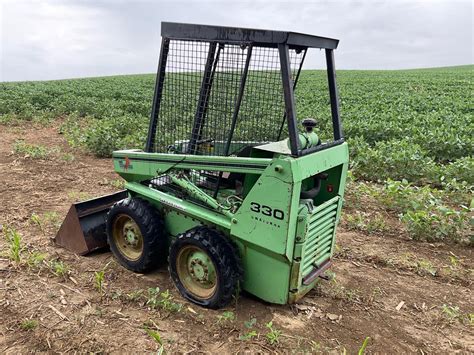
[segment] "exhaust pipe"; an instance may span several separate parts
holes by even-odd
[[[72,204],[58,232],[54,239],[54,243],[80,255],[84,255],[96,250],[107,246],[106,222],[107,214],[113,204],[128,197],[126,189],[116,193]]]

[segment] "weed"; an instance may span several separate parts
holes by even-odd
[[[143,298],[143,290],[139,289],[140,290],[135,290],[127,294],[126,295],[127,300],[131,301],[132,302],[136,302]]]
[[[357,211],[355,215],[347,214],[345,217],[348,229],[361,231],[369,233],[378,233],[385,232],[388,228],[383,217],[379,214],[376,214],[373,216]]]
[[[26,319],[20,323],[20,328],[27,331],[35,329],[38,325],[39,323],[37,320],[33,319]]]
[[[450,263],[452,268],[456,268],[457,267],[459,263],[459,259],[458,257],[454,255],[450,255],[449,257]]]
[[[97,291],[102,294],[103,292],[104,283],[105,275],[105,271],[103,270],[99,271],[95,271],[94,274],[94,284]]]
[[[46,233],[47,228],[53,228],[55,233],[58,230],[62,222],[60,217],[58,213],[54,211],[48,211],[50,212],[46,212],[41,215],[34,213],[30,216],[31,221],[39,227],[43,235],[47,234]]]
[[[370,337],[366,337],[365,340],[364,340],[362,345],[358,352],[358,355],[362,355],[364,354],[370,340]]]
[[[430,261],[422,259],[421,259],[417,261],[417,269],[418,273],[422,275],[422,274],[427,273],[433,276],[436,276],[437,272],[437,270],[432,264]]]
[[[65,277],[69,272],[69,268],[68,267],[63,261],[59,260],[53,260],[51,261],[50,262],[50,267],[54,275],[61,277]]]
[[[232,322],[235,320],[235,316],[234,312],[230,311],[224,311],[222,314],[217,316],[218,320],[218,323],[228,322],[228,321]]]
[[[111,299],[114,300],[118,300],[122,299],[124,295],[123,296],[123,292],[119,289],[120,290],[113,290],[110,295]]]
[[[114,179],[109,181],[110,186],[111,186],[117,189],[123,189],[125,184],[125,181],[122,179]]]
[[[160,293],[161,300],[158,303],[161,308],[167,311],[173,312],[177,312],[181,310],[182,308],[182,304],[177,303],[173,302],[173,297],[169,291],[170,290],[166,290],[166,291]]]
[[[238,339],[244,341],[252,340],[254,338],[258,336],[258,335],[257,331],[253,330],[252,331],[248,331],[247,333],[240,335]]]
[[[445,317],[447,320],[451,322],[455,320],[460,319],[461,315],[461,314],[460,310],[458,306],[454,306],[443,304],[442,309],[442,313]]]
[[[249,330],[252,328],[256,325],[257,321],[257,319],[253,317],[248,321],[246,321],[245,320],[244,325],[249,331],[239,336],[239,340],[243,340],[244,341],[253,339],[253,338],[258,336],[258,334],[256,330]]]
[[[311,353],[321,353],[322,351],[321,347],[322,349],[321,343],[313,340],[310,340],[310,344],[309,344],[311,349]]]
[[[42,232],[43,232],[43,224],[41,218],[38,214],[34,213],[31,216],[31,221],[35,224],[39,226]]]
[[[91,196],[89,193],[85,192],[74,191],[70,191],[69,193],[68,191],[68,198],[74,202],[79,201],[87,200],[91,198]]]
[[[19,155],[23,155],[24,158],[39,159],[46,159],[50,157],[50,152],[47,147],[40,145],[30,144],[26,143],[22,140],[16,140],[13,146],[14,153]]]
[[[148,305],[153,309],[160,308],[166,311],[171,312],[179,312],[182,308],[182,304],[176,303],[173,301],[173,297],[169,291],[169,290],[163,291],[165,292],[160,292],[160,290],[157,286],[156,288],[148,288],[148,295],[146,303]]]
[[[36,251],[34,251],[29,254],[27,259],[27,263],[30,268],[36,268],[40,266],[47,257],[47,254]]]
[[[248,321],[245,321],[244,324],[245,327],[249,329],[254,327],[256,325],[257,321],[257,319],[253,317]]]
[[[470,326],[474,325],[474,313],[463,313],[458,306],[449,305],[443,304],[441,311],[441,312],[445,319],[446,319],[451,323],[455,321],[460,321],[458,322],[466,323]]]
[[[270,345],[278,344],[279,343],[279,339],[282,334],[281,330],[279,330],[273,327],[273,324],[271,320],[270,322],[266,323],[266,329],[267,327],[269,331],[265,334],[265,336],[267,340]]]
[[[21,258],[21,254],[23,250],[22,241],[21,235],[14,229],[9,227],[4,227],[5,235],[8,245],[8,256],[10,260],[20,264]]]
[[[69,163],[70,162],[74,161],[75,160],[75,156],[73,154],[69,153],[68,154],[67,152],[62,154],[61,159],[62,160]]]
[[[144,328],[147,334],[159,345],[159,350],[158,348],[157,354],[163,354],[164,352],[163,342],[161,336],[158,332],[155,331],[145,327],[146,328]]]

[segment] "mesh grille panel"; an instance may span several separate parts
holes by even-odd
[[[154,143],[154,151],[162,153],[171,152],[189,154],[212,155],[227,155],[236,154],[245,146],[273,141],[287,137],[286,125],[282,125],[285,109],[278,48],[255,47],[251,48],[251,44],[215,43],[179,40],[170,40]],[[290,50],[290,61],[294,81],[302,63],[305,52]],[[247,77],[243,80],[247,59],[251,52]],[[234,133],[231,129],[233,118],[236,118]],[[242,93],[240,106],[238,105],[241,89]]]

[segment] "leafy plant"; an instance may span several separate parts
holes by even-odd
[[[370,340],[370,337],[366,337],[364,340],[364,341],[361,347],[358,352],[358,355],[362,355],[364,354]]]
[[[30,268],[36,268],[40,266],[47,257],[47,254],[36,251],[30,252],[27,259],[27,263]]]
[[[252,317],[249,321],[245,321],[244,324],[245,327],[250,329],[251,328],[255,326],[257,322],[257,319],[254,317]]]
[[[240,335],[238,339],[244,341],[252,340],[254,338],[258,336],[258,334],[256,330],[251,330],[244,334]]]
[[[8,255],[9,259],[19,264],[21,260],[21,254],[24,248],[22,245],[22,240],[21,236],[15,229],[8,227],[4,227],[4,232],[5,236],[8,246]]]
[[[39,323],[37,320],[33,319],[24,319],[20,324],[20,328],[27,331],[35,329],[38,325]]]
[[[98,292],[102,294],[103,292],[104,283],[105,277],[105,271],[103,270],[99,270],[101,271],[95,271],[94,274],[94,281],[95,287]]]
[[[40,145],[30,144],[26,143],[22,140],[17,140],[14,144],[13,149],[16,154],[22,155],[26,158],[37,159],[46,159],[50,156],[50,152],[47,147]]]
[[[157,354],[161,355],[162,354],[164,353],[164,349],[163,342],[161,336],[158,332],[155,331],[145,327],[145,330],[148,335],[159,345],[159,350],[158,348]]]
[[[235,320],[235,316],[234,312],[230,311],[224,311],[222,314],[217,316],[218,320],[218,323],[226,322],[230,321],[231,322]]]
[[[460,310],[458,306],[455,306],[443,304],[442,309],[442,313],[449,321],[453,321],[459,319],[461,316],[461,314]]]
[[[54,211],[49,211],[40,215],[36,213],[33,213],[30,218],[33,223],[37,225],[40,229],[43,235],[47,234],[46,233],[47,228],[53,228],[55,232],[56,231],[58,230],[62,222],[60,217],[58,213]]]
[[[271,321],[265,324],[266,328],[268,328],[268,332],[265,335],[265,336],[267,340],[270,345],[278,344],[279,343],[279,339],[282,334],[281,330],[279,330],[273,327],[273,322]]]
[[[54,275],[62,277],[66,277],[69,272],[69,268],[68,267],[63,261],[59,260],[51,260],[50,262],[50,266],[52,271]]]
[[[160,292],[160,290],[157,286],[156,288],[148,288],[148,294],[146,304],[153,308],[160,308],[167,311],[172,312],[179,312],[182,308],[182,304],[174,302],[173,299],[174,299],[169,290],[163,291],[165,292]]]

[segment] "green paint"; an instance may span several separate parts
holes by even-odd
[[[297,301],[317,283],[317,279],[303,283],[306,278],[333,254],[335,242],[335,229],[340,217],[348,164],[348,148],[346,143],[301,157],[293,157],[287,154],[286,140],[253,148],[249,158],[149,153],[134,150],[114,152],[114,166],[117,173],[127,180],[125,187],[132,196],[139,196],[152,202],[159,210],[164,219],[166,229],[171,238],[198,225],[208,225],[218,229],[233,240],[238,246],[244,270],[243,289],[269,302],[282,304]],[[214,199],[211,191],[199,186],[194,182],[200,170],[245,173],[241,205],[226,205],[227,198],[237,192],[228,188],[224,189]],[[216,272],[206,257],[197,254],[189,257],[196,262],[190,267],[193,280],[201,284],[212,283]],[[140,182],[165,174],[191,199],[153,188]],[[312,189],[314,182],[313,176],[322,172],[328,173],[328,178],[321,181],[321,190],[313,200],[300,200],[300,191]]]

